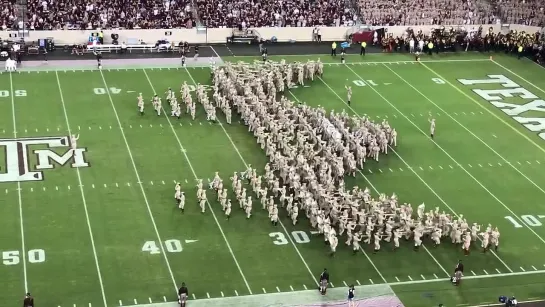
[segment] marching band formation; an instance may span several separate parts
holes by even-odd
[[[356,176],[357,169],[362,168],[367,159],[378,161],[381,154],[388,154],[388,148],[397,146],[397,131],[385,120],[377,124],[367,117],[351,116],[344,112],[328,112],[322,107],[313,107],[288,100],[282,93],[295,84],[301,85],[323,74],[323,65],[319,60],[305,63],[292,63],[267,61],[250,64],[241,62],[212,68],[213,92],[211,101],[204,86],[196,85],[196,100],[204,106],[208,120],[216,120],[216,107],[225,113],[227,123],[231,124],[231,109],[238,113],[269,159],[262,176],[249,164],[243,173],[235,172],[230,178],[232,191],[236,197],[235,201],[249,220],[252,215],[254,201],[261,205],[261,210],[267,210],[272,225],[279,223],[279,207],[294,225],[299,221],[299,212],[304,212],[312,228],[319,232],[329,246],[332,256],[336,251],[340,237],[356,253],[363,248],[361,244],[372,245],[375,252],[379,251],[383,245],[393,243],[393,250],[399,248],[401,238],[414,241],[414,249],[418,250],[424,238],[429,238],[435,246],[446,240],[461,247],[467,256],[473,241],[480,240],[483,253],[490,248],[498,249],[500,232],[490,224],[484,229],[476,223],[469,224],[464,217],[445,213],[437,207],[427,212],[424,203],[415,208],[409,203],[400,204],[396,195],[388,196],[382,193],[375,199],[367,188],[363,189],[356,186],[351,189],[345,187],[344,176]],[[208,184],[208,188],[216,191],[217,199],[228,219],[231,214],[233,205],[223,181],[218,172]],[[187,111],[194,120],[195,104],[191,97],[188,85],[184,83],[181,88],[181,96]],[[179,117],[182,110],[170,88],[165,96],[171,107],[171,116]],[[200,178],[197,185],[197,197],[202,213],[206,211],[207,195]],[[185,205],[185,197],[180,185],[176,183],[175,196],[179,207],[183,212]],[[161,99],[155,96],[152,101],[157,114],[161,115]],[[138,101],[139,110],[143,115],[143,100],[140,94]],[[430,120],[432,138],[434,132],[435,120]],[[351,100],[351,89],[347,87],[347,99]]]

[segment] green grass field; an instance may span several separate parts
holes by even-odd
[[[335,258],[330,258],[322,239],[311,233],[306,220],[294,227],[284,215],[278,228],[270,225],[266,213],[256,209],[250,221],[234,205],[232,218],[228,221],[212,196],[206,214],[201,214],[195,199],[195,178],[212,178],[216,170],[226,179],[235,171],[243,171],[247,163],[262,169],[267,159],[245,127],[236,121],[231,125],[207,123],[200,104],[196,121],[153,115],[150,105],[142,118],[136,110],[136,95],[141,91],[148,101],[155,92],[161,95],[170,87],[178,90],[182,82],[210,84],[210,70],[204,67],[178,68],[34,71],[0,75],[0,128],[4,165],[0,166],[2,196],[0,209],[1,307],[18,304],[25,290],[32,292],[40,306],[124,306],[175,301],[175,289],[185,280],[195,300],[314,289],[319,273],[327,266],[334,286],[388,284],[407,306],[433,306],[440,302],[452,305],[471,305],[496,302],[498,295],[516,295],[519,300],[545,299],[545,202],[545,138],[537,134],[545,129],[544,105],[545,91],[545,70],[529,61],[500,56],[492,61],[486,55],[465,55],[435,56],[417,64],[405,55],[349,56],[347,66],[322,56],[326,65],[323,79],[317,79],[307,88],[295,88],[286,94],[289,99],[387,120],[398,130],[398,147],[378,162],[369,161],[356,178],[347,179],[347,183],[398,196],[401,202],[425,203],[428,209],[437,206],[448,212],[465,215],[469,222],[497,225],[502,233],[500,251],[481,254],[476,243],[469,258],[446,240],[438,249],[425,240],[426,247],[415,253],[408,241],[395,253],[386,244],[378,254],[372,254],[372,245],[356,256],[347,248],[340,248]],[[68,147],[60,145],[69,134],[80,134],[79,146],[86,161],[64,160]],[[461,257],[466,265],[466,282],[457,289],[446,280]],[[187,196],[186,214],[180,214],[173,201],[174,180],[182,183]],[[464,85],[459,79],[489,80],[488,75],[503,75],[517,85],[493,83]],[[438,120],[435,142],[429,139],[429,112]],[[351,109],[344,102],[346,85],[351,85],[354,93]],[[489,93],[492,103],[482,98],[480,90],[503,90]],[[307,56],[286,58],[306,61]],[[230,61],[250,58],[225,58]]]

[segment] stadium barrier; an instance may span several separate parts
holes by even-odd
[[[203,44],[226,43],[226,39],[232,35],[232,29],[228,28],[216,28],[203,31],[198,31],[195,29],[166,29],[104,30],[104,35],[106,42],[111,34],[115,33],[119,35],[119,42],[137,39],[144,41],[148,44],[153,43],[160,39],[167,39],[173,41],[186,41],[192,44]],[[264,27],[255,29],[263,39],[270,39],[275,36],[278,42],[307,42],[312,41],[312,33],[313,27]],[[31,40],[52,37],[57,45],[87,44],[88,38],[93,32],[97,32],[97,30],[56,30],[54,31],[28,31],[28,38]],[[353,30],[353,27],[320,27],[321,36],[323,41],[345,41],[348,33]],[[517,25],[513,24],[509,25],[491,24],[493,25],[482,25],[485,30],[492,27],[495,32],[510,30],[525,31],[529,33],[539,32],[542,28],[533,26]],[[396,35],[400,35],[406,31],[407,26],[386,26],[376,28],[385,28],[387,32]],[[0,38],[5,39],[11,39],[18,35],[17,31],[0,31]],[[428,26],[415,26],[411,28],[422,30],[425,32],[438,27],[437,25],[430,25]],[[453,25],[452,27],[464,27],[468,30],[477,29],[481,25],[461,25],[457,26]]]

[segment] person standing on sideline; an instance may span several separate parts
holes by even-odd
[[[333,42],[331,46],[332,47],[331,56],[336,56],[337,43],[335,42]]]
[[[185,282],[182,282],[182,286],[179,288],[178,293],[180,306],[183,307],[185,306],[188,298],[188,290],[186,286]]]
[[[326,293],[327,287],[329,280],[329,274],[326,268],[324,268],[324,270],[321,274],[319,280],[320,281],[319,283],[320,285],[319,290],[322,295],[325,295]]]
[[[31,295],[30,293],[26,293],[26,295],[24,299],[23,306],[24,307],[34,307],[34,299]]]
[[[361,43],[361,46],[360,55],[364,56],[366,52],[366,48],[367,44],[365,41]]]
[[[350,285],[348,291],[348,306],[351,307],[355,307],[355,303],[354,300],[355,296],[355,292],[354,285]]]

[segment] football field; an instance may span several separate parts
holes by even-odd
[[[231,219],[227,219],[210,191],[206,214],[202,214],[196,202],[196,178],[207,180],[218,170],[224,180],[251,165],[262,171],[267,158],[238,117],[228,126],[221,113],[219,123],[207,122],[201,104],[194,122],[186,115],[179,120],[166,114],[156,115],[148,102],[155,93],[163,97],[169,86],[178,93],[181,83],[211,85],[209,67],[126,68],[95,70],[37,70],[0,74],[0,127],[3,163],[0,167],[0,250],[0,306],[18,305],[24,291],[32,292],[40,306],[82,307],[142,305],[176,301],[176,289],[185,281],[195,303],[211,298],[259,296],[260,303],[266,303],[273,293],[315,290],[320,272],[327,267],[334,289],[356,284],[362,292],[380,284],[394,292],[406,306],[433,306],[439,303],[464,306],[496,302],[498,295],[516,295],[519,300],[545,299],[545,119],[545,69],[531,62],[501,55],[491,60],[487,55],[469,54],[428,57],[418,64],[408,55],[387,55],[349,56],[347,65],[340,65],[339,60],[324,56],[324,77],[284,93],[291,100],[379,120],[386,119],[398,132],[398,144],[387,156],[381,155],[379,162],[368,161],[355,178],[347,178],[347,184],[370,188],[374,193],[397,194],[401,203],[426,204],[427,211],[436,207],[445,212],[466,218],[469,223],[497,226],[501,233],[500,250],[481,253],[480,242],[475,243],[468,258],[446,238],[438,248],[425,238],[424,247],[415,253],[410,240],[395,252],[385,243],[376,255],[370,245],[355,255],[341,243],[335,257],[329,257],[328,248],[303,217],[295,227],[283,212],[280,225],[272,227],[265,212],[256,206],[251,220],[234,204]],[[465,283],[457,289],[447,281],[459,259],[465,263]],[[186,194],[186,211],[181,215],[173,200],[175,182],[180,182]],[[141,91],[148,104],[144,117],[137,112],[136,97]],[[435,139],[429,139],[429,114],[438,121]],[[80,135],[73,156],[69,144],[70,134]],[[345,103],[347,84],[354,90],[351,107]],[[288,61],[304,61],[317,57],[289,56]],[[254,60],[239,56],[222,61]],[[208,306],[220,306],[217,299]]]

